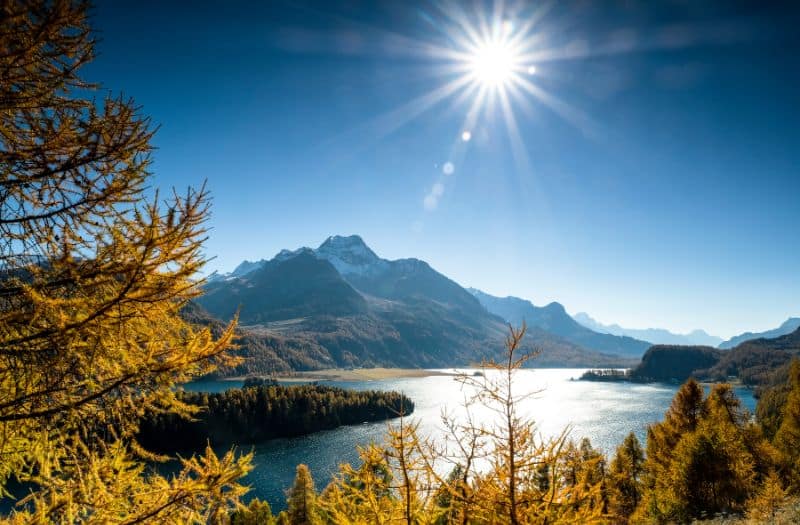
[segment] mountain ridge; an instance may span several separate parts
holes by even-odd
[[[520,324],[523,320],[530,326],[536,326],[563,338],[573,343],[596,351],[636,357],[641,357],[647,349],[651,346],[649,342],[637,340],[629,337],[598,333],[582,325],[569,316],[563,306],[557,302],[553,302],[541,307],[536,306],[528,300],[512,296],[502,298],[491,295],[474,288],[468,290],[491,312],[502,317],[505,321],[514,324]]]
[[[730,349],[735,347],[744,342],[759,339],[767,339],[774,338],[789,334],[800,328],[800,317],[790,317],[778,327],[773,329],[761,332],[745,332],[719,344],[718,348],[726,349]]]
[[[197,302],[215,318],[228,321],[238,309],[242,329],[264,341],[280,341],[280,347],[295,352],[306,344],[316,357],[310,363],[294,356],[292,362],[303,362],[305,366],[380,366],[433,367],[465,365],[498,355],[507,331],[505,321],[487,310],[471,293],[421,260],[410,258],[391,261],[380,258],[357,236],[332,236],[315,249],[281,250],[273,259],[249,262],[206,283],[206,295],[199,297]],[[593,366],[630,364],[626,358],[588,349],[537,327],[531,327],[526,342],[528,349],[538,348],[543,351],[536,363],[540,366]],[[277,354],[270,362],[291,362]]]
[[[709,334],[705,330],[697,329],[685,334],[678,334],[662,328],[648,328],[642,329],[626,328],[615,323],[608,325],[601,323],[590,316],[585,312],[579,312],[572,316],[577,322],[596,332],[630,337],[649,342],[655,345],[684,345],[717,346],[723,342],[722,338]]]

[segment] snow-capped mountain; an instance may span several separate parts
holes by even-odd
[[[257,269],[261,267],[267,261],[263,259],[258,261],[253,262],[245,260],[241,263],[231,272],[224,277],[240,277]]]
[[[215,275],[209,282],[228,281],[247,277],[257,270],[293,259],[301,255],[310,255],[320,260],[329,262],[345,280],[361,292],[377,297],[394,300],[423,295],[431,299],[452,305],[470,311],[482,310],[479,302],[460,286],[431,268],[426,262],[412,258],[393,260],[382,259],[369,248],[359,235],[342,236],[336,235],[327,238],[317,249],[304,247],[294,250],[283,249],[272,259],[253,262],[245,261],[228,274]]]
[[[329,237],[316,249],[283,250],[270,260],[243,263],[232,272],[207,281],[205,292],[196,302],[215,318],[227,321],[238,315],[239,322],[248,329],[280,338],[281,344],[290,349],[316,349],[315,362],[342,366],[365,365],[419,366],[435,367],[461,365],[480,361],[500,351],[508,328],[503,319],[487,311],[476,298],[461,286],[419,259],[385,260],[375,254],[358,235]],[[544,350],[539,362],[546,366],[625,366],[626,358],[600,353],[561,338],[539,327],[530,326],[526,343]],[[287,355],[299,353],[287,350]]]
[[[360,236],[356,235],[346,236],[331,236],[318,247],[314,252],[318,257],[327,260],[343,275],[375,275],[386,271],[389,266],[389,261],[379,258],[364,242]]]
[[[236,267],[233,271],[226,274],[215,274],[215,279],[227,279],[237,277],[242,277],[262,267],[269,262],[281,262],[292,258],[304,253],[309,253],[320,259],[329,261],[341,275],[376,275],[389,269],[389,261],[380,258],[366,245],[359,235],[341,236],[337,235],[329,237],[316,249],[302,247],[295,250],[282,249],[272,260],[263,259],[253,262],[245,260]]]

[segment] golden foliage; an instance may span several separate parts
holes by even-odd
[[[663,421],[650,427],[648,433],[646,472],[643,502],[634,515],[636,521],[648,518],[656,522],[682,521],[720,514],[739,514],[745,511],[747,501],[756,490],[773,466],[771,449],[757,426],[750,422],[748,414],[743,410],[730,385],[725,384],[715,385],[706,399],[701,386],[691,380],[681,387]]]
[[[514,385],[515,374],[533,355],[517,355],[525,330],[510,329],[504,361],[484,363],[485,374],[477,376],[460,375],[459,380],[469,392],[465,406],[466,418],[460,419],[443,416],[445,424],[451,431],[453,441],[449,447],[429,443],[417,434],[417,425],[403,421],[390,429],[387,444],[383,447],[375,445],[360,449],[361,465],[358,469],[346,464],[320,497],[321,516],[326,523],[343,523],[468,524],[601,523],[605,521],[605,506],[603,490],[604,458],[586,442],[579,448],[567,443],[565,434],[555,439],[541,439],[536,435],[533,423],[518,414],[518,403],[533,393],[519,393]],[[477,403],[497,416],[494,422],[477,424],[470,415]],[[448,475],[441,475],[447,465],[453,468]],[[576,452],[571,457],[567,451],[571,448]]]
[[[770,522],[776,519],[777,515],[784,507],[788,500],[787,490],[785,490],[779,477],[775,472],[771,472],[766,479],[754,497],[747,503],[747,517],[751,520],[762,523]]]
[[[316,492],[311,474],[308,468],[304,463],[297,466],[295,480],[287,499],[287,506],[286,515],[290,523],[294,525],[313,525],[318,523],[317,514]]]
[[[796,493],[800,493],[800,359],[794,359],[791,364],[789,378],[789,393],[785,404],[781,412],[781,423],[773,441],[781,454],[782,468],[792,490]]]
[[[644,473],[644,452],[635,434],[631,432],[617,449],[616,454],[610,466],[609,479],[609,508],[615,522],[625,523],[628,517],[632,515],[641,500],[642,492],[642,477]]]
[[[78,70],[92,59],[94,46],[85,2],[3,0],[0,4],[0,490],[13,477],[32,486],[33,493],[23,500],[11,520],[115,522],[209,520],[233,503],[243,490],[235,481],[248,470],[249,456],[216,458],[210,450],[201,458],[185,460],[183,472],[169,479],[147,472],[139,460],[147,454],[131,440],[139,417],[145,410],[192,412],[175,398],[173,386],[228,361],[223,353],[232,338],[233,323],[216,341],[207,330],[199,330],[180,319],[179,310],[200,292],[195,278],[205,261],[201,251],[209,205],[205,189],[161,199],[157,193],[146,199],[152,132],[149,121],[129,99],[107,97],[98,103],[87,91],[94,87],[80,78]]]

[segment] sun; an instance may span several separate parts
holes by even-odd
[[[477,82],[486,87],[498,88],[508,84],[512,79],[515,72],[519,67],[519,57],[512,47],[505,42],[485,42],[476,47],[469,61],[471,74]]]

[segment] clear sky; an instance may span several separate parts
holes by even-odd
[[[662,327],[681,332],[700,327],[720,336],[774,327],[791,315],[800,315],[800,23],[800,8],[773,2],[659,0],[472,3],[349,0],[192,3],[108,0],[93,8],[94,23],[100,32],[99,56],[85,74],[111,90],[132,96],[161,128],[156,137],[155,186],[181,188],[207,181],[214,198],[208,254],[216,257],[209,268],[229,271],[244,259],[270,258],[281,249],[318,245],[329,235],[359,233],[378,254],[387,258],[418,257],[463,285],[498,295],[517,295],[541,304],[559,300],[571,312],[585,311],[600,321],[631,327]],[[514,81],[475,78],[475,50],[467,44],[470,27],[481,28],[481,20],[500,23],[502,37],[514,42]],[[480,65],[491,70],[504,67],[505,54]],[[448,94],[450,84],[464,85]]]

